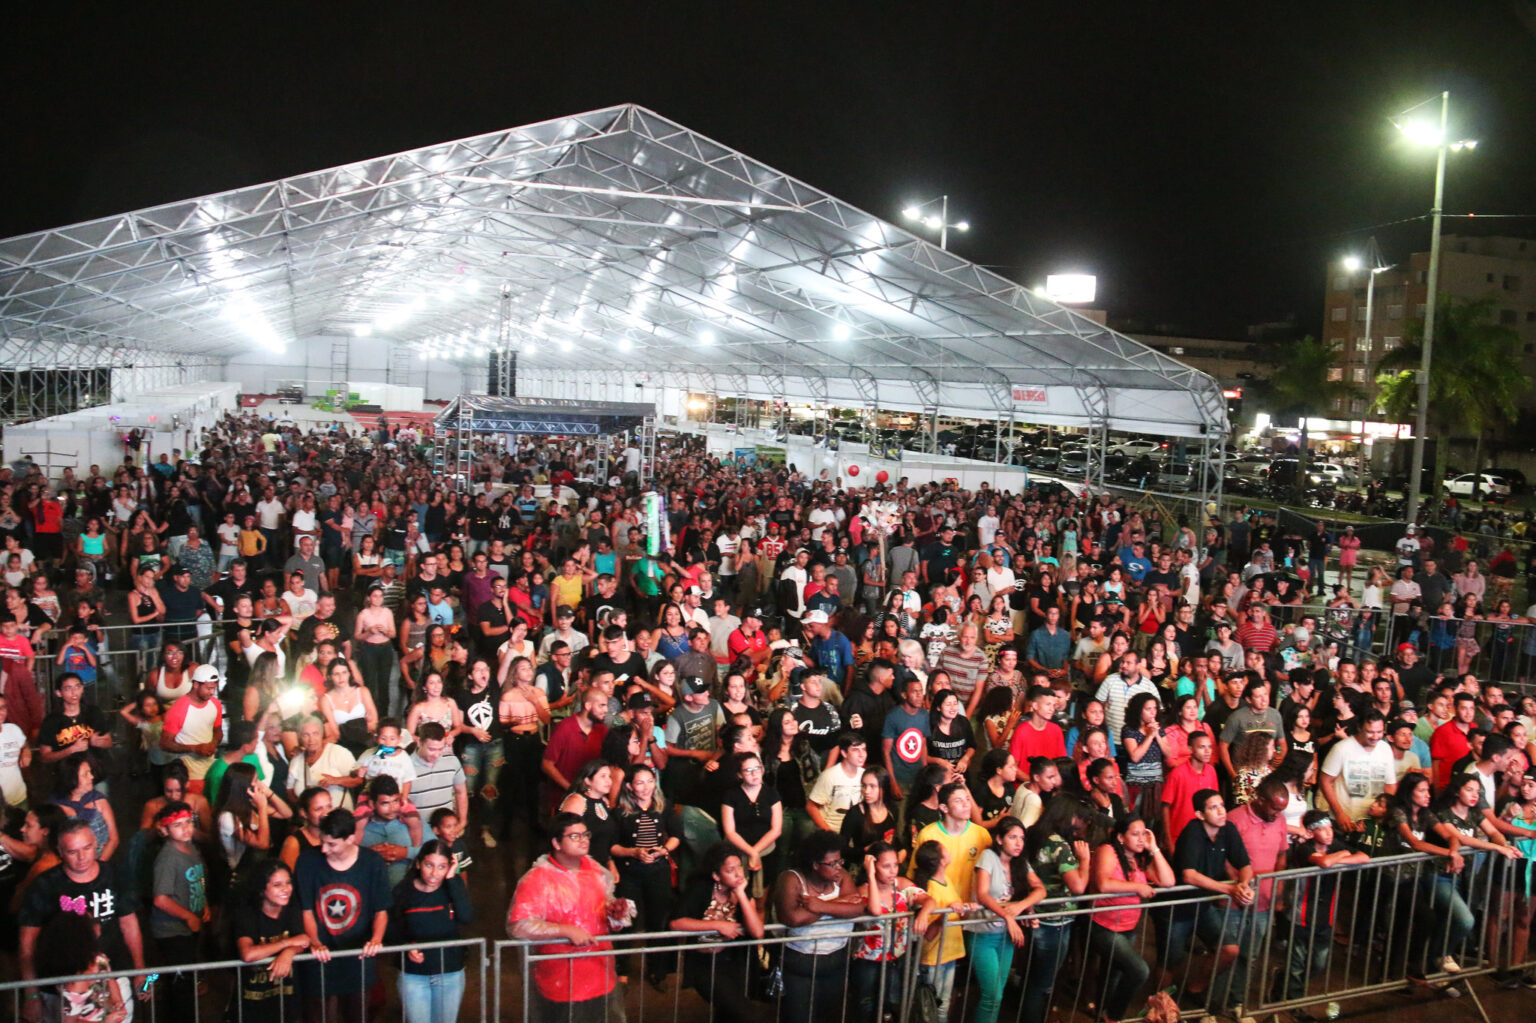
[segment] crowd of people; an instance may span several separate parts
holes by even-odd
[[[392,975],[407,1023],[455,1020],[466,985],[462,939],[479,934],[469,878],[538,836],[504,923],[535,955],[529,991],[541,1019],[612,1019],[635,984],[692,988],[720,1020],[831,1019],[846,1004],[873,1019],[896,1009],[908,956],[935,1019],[962,1001],[986,1023],[1014,996],[1027,1023],[1044,1021],[1068,959],[1101,964],[1082,997],[1108,1022],[1137,1013],[1152,995],[1242,1018],[1245,998],[1305,1002],[1340,932],[1371,943],[1406,976],[1448,993],[1465,964],[1493,961],[1501,984],[1536,988],[1524,962],[1536,899],[1525,878],[1536,849],[1536,707],[1444,653],[1430,627],[1388,651],[1372,652],[1372,615],[1422,614],[1426,597],[1357,568],[1358,539],[1282,535],[1272,516],[1244,511],[1181,522],[1114,496],[843,480],[709,456],[693,437],[671,436],[645,468],[637,455],[536,436],[479,440],[469,481],[438,478],[417,430],[302,428],[243,413],[206,432],[198,451],[70,473],[56,484],[21,466],[0,471],[7,611],[0,615],[0,873],[26,1018],[120,1023],[149,998],[192,1013],[201,980],[176,968],[229,956],[249,963],[229,993],[232,1019],[375,1019]],[[1441,600],[1480,614],[1476,561],[1442,566],[1416,541],[1395,551],[1399,579],[1447,577]],[[1377,879],[1349,920],[1334,912],[1342,889],[1377,857],[1425,856]],[[783,949],[755,944],[774,923],[789,929]],[[585,478],[598,463],[626,470],[608,481]],[[381,947],[412,948],[380,969]]]

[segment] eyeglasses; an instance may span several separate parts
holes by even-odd
[[[563,838],[580,841],[588,841],[592,838],[592,834],[586,830],[579,832],[567,832]]]
[[[764,769],[760,766],[744,766],[741,770],[743,774],[762,774]]]
[[[845,865],[845,861],[841,857],[833,859],[818,862],[817,866],[831,868],[840,868]]]

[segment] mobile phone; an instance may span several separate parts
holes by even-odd
[[[153,973],[146,976],[140,987],[140,992],[148,994],[152,986],[161,976],[157,973]]]

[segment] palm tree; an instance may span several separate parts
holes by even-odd
[[[1305,490],[1308,455],[1308,418],[1331,412],[1336,401],[1346,403],[1359,392],[1334,371],[1337,353],[1331,344],[1307,336],[1292,344],[1275,348],[1271,354],[1276,367],[1266,384],[1277,417],[1298,416],[1300,424],[1300,438],[1296,484],[1298,493]]]
[[[1431,492],[1437,500],[1449,457],[1449,441],[1453,435],[1471,433],[1476,437],[1474,472],[1481,471],[1482,433],[1491,427],[1515,420],[1518,400],[1533,386],[1523,367],[1522,342],[1517,332],[1494,321],[1495,299],[1459,300],[1442,294],[1436,310],[1435,354],[1430,371],[1428,433],[1443,440],[1437,445]],[[1376,408],[1391,422],[1413,422],[1417,412],[1417,373],[1422,357],[1423,322],[1409,323],[1401,346],[1384,354],[1378,365]]]

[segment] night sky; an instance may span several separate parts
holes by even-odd
[[[1427,246],[1433,153],[1408,149],[1385,118],[1450,88],[1453,135],[1480,139],[1476,153],[1451,156],[1446,205],[1449,213],[1536,214],[1536,3],[1531,0],[1372,4],[984,3],[822,3],[389,5],[91,5],[92,15],[59,16],[60,5],[10,6],[1,74],[7,159],[0,161],[0,237],[22,233],[622,102],[637,102],[867,210],[894,220],[908,201],[949,193],[953,218],[969,218],[973,232],[951,240],[956,252],[1031,286],[1055,270],[1098,273],[1101,305],[1121,326],[1238,337],[1246,324],[1291,318],[1315,333],[1321,318],[1324,263],[1376,235],[1389,262]],[[1476,223],[1477,232],[1536,235],[1536,217]]]

